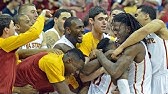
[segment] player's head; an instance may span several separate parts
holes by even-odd
[[[75,46],[76,44],[77,43],[81,43],[82,42],[82,38],[84,31],[84,25],[81,19],[80,19],[76,17],[71,17],[67,19],[64,24],[65,32],[66,39],[67,37]]]
[[[15,28],[14,23],[11,16],[5,14],[1,14],[3,15],[0,15],[0,36],[2,37],[6,37],[4,38],[14,35],[15,31]]]
[[[55,24],[57,27],[59,31],[64,32],[64,23],[66,19],[72,16],[72,12],[71,14],[70,10],[64,9],[59,9],[55,12],[54,16],[54,20]]]
[[[69,50],[65,53],[63,57],[63,61],[65,66],[65,71],[67,75],[69,75],[76,72],[76,71],[80,71],[83,67],[84,66],[85,58],[83,54],[79,49],[74,48],[70,50]]]
[[[96,32],[102,34],[104,32],[106,32],[107,23],[108,19],[108,16],[106,10],[103,9],[103,8],[99,6],[94,6],[96,7],[92,7],[89,11],[89,21],[92,26],[92,29]]]
[[[26,4],[22,5],[19,7],[18,14],[23,14],[27,15],[32,23],[33,24],[34,24],[38,16],[37,10],[34,4]]]
[[[113,9],[112,9],[110,13],[110,16],[109,16],[107,25],[106,32],[110,35],[114,37],[117,37],[112,33],[114,32],[111,32],[110,28],[111,30],[111,25],[110,25],[112,20],[114,16],[121,13],[125,13],[125,10],[122,8],[117,7]]]
[[[135,14],[135,17],[143,26],[146,25],[147,22],[152,20],[156,19],[156,11],[153,7],[145,5],[143,5],[139,7],[138,8]]]
[[[97,46],[97,49],[102,49],[103,54],[104,53],[111,49],[115,50],[117,48],[114,46],[114,42],[112,41],[108,38],[104,38],[101,40],[100,41]]]
[[[117,38],[117,43],[121,44],[123,42],[135,31],[142,27],[140,23],[130,14],[128,13],[121,13],[115,16],[114,17],[111,24],[112,28],[112,32],[114,33]]]
[[[14,22],[16,27],[16,31],[19,33],[25,33],[28,29],[29,31],[29,29],[32,25],[32,24],[28,16],[24,14],[17,14],[19,15],[15,15],[14,18]]]

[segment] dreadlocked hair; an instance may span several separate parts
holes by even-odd
[[[112,21],[112,25],[114,22],[121,22],[120,27],[122,24],[126,24],[125,25],[130,27],[130,32],[131,30],[130,34],[131,34],[135,31],[142,27],[142,26],[131,14],[127,13],[121,13],[115,16],[114,17]]]
[[[120,27],[122,24],[126,24],[125,25],[130,27],[130,35],[134,32],[142,27],[142,26],[131,14],[127,13],[121,13],[119,14],[114,16],[113,21],[112,19],[112,24],[115,22],[121,22]],[[146,40],[144,39],[143,40],[146,44]]]

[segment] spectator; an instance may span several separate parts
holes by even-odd
[[[21,0],[9,0],[9,3],[8,4],[2,11],[3,14],[8,14],[13,17],[13,16],[17,14],[17,9],[16,9],[20,4]]]

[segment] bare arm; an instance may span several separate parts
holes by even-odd
[[[59,82],[52,84],[55,89],[56,90],[57,90],[59,94],[76,94],[72,92],[71,92],[68,86],[65,82],[66,81],[61,81],[63,82]]]
[[[83,74],[88,75],[89,75],[101,67],[101,65],[97,59],[95,59],[86,63],[81,71]]]
[[[42,30],[42,33],[43,39],[41,48],[48,48],[46,42],[46,36],[44,32]]]
[[[64,52],[65,54],[68,50],[73,49],[65,44],[61,43],[57,44],[53,47],[60,50]]]
[[[101,64],[105,69],[112,77],[116,79],[120,77],[128,68],[129,66],[133,61],[136,56],[142,51],[144,51],[144,48],[141,47],[144,45],[140,44],[142,45],[138,44],[135,44],[135,45],[128,47],[117,61],[116,63],[113,62],[107,59],[105,55],[100,51],[97,50],[96,53],[97,58]]]
[[[82,68],[82,73],[88,76],[90,75],[94,75],[92,73],[96,71],[98,72],[98,70],[101,66],[101,65],[96,57],[94,58],[96,59],[90,60],[87,62],[86,63],[84,66],[83,70]],[[112,60],[111,55],[114,50],[110,50],[108,51],[105,53],[104,53],[106,57],[108,60]],[[89,55],[93,55],[94,52],[92,53]],[[92,57],[94,56],[90,56]],[[88,58],[88,57],[87,56],[87,58]],[[113,61],[114,61],[114,60],[113,59]]]
[[[57,49],[19,49],[17,52],[19,56],[19,59],[24,59],[32,55],[36,54],[40,52],[52,52],[58,54],[62,54],[63,52],[61,50]]]
[[[103,67],[100,67],[99,69],[87,76],[83,74],[80,74],[81,81],[84,82],[92,81],[93,80],[102,74],[106,72],[105,71]]]
[[[13,93],[22,94],[37,94],[37,90],[35,89],[30,85],[25,85],[27,86],[19,87],[14,87],[13,89]]]
[[[125,49],[127,47],[128,47],[144,39],[147,35],[151,33],[155,33],[160,37],[163,39],[167,39],[166,40],[168,39],[168,28],[167,30],[166,26],[163,21],[159,20],[160,19],[156,19],[152,21],[146,25],[139,29],[129,36],[129,38],[127,38],[125,42],[120,45],[120,46],[112,53],[116,56],[122,52],[124,48]]]

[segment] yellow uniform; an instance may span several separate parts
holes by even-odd
[[[90,52],[95,49],[97,48],[97,44],[98,44],[100,40],[97,39],[93,37],[93,36],[92,32],[90,32],[86,33],[83,37],[82,42],[83,43],[77,44],[77,48],[78,48],[82,51],[84,55],[89,56]],[[113,41],[115,41],[115,38],[114,37],[103,34],[103,38],[108,38]]]
[[[0,87],[0,94],[11,94],[12,92],[12,88],[14,84],[15,80],[16,70],[16,64],[18,59],[18,55],[15,54],[16,50],[23,45],[24,45],[34,40],[38,37],[42,30],[44,25],[44,17],[40,16],[37,19],[37,20],[33,26],[25,33],[21,34],[17,36],[11,36],[7,38],[0,38],[0,69],[0,82],[1,80]]]
[[[90,52],[95,49],[96,49],[97,45],[99,42],[99,40],[94,38],[92,32],[88,32],[90,33],[87,33],[83,36],[82,43],[79,44],[78,47],[83,53],[84,55],[89,56]]]
[[[37,20],[33,26],[27,31],[24,33],[17,36],[13,36],[3,39],[5,38],[0,38],[0,48],[7,52],[9,52],[18,48],[38,38],[43,29],[42,27],[44,26],[44,18],[43,16],[39,16],[37,19]]]
[[[62,60],[63,55],[57,55],[53,53],[50,53],[42,57],[39,61],[39,68],[43,71],[44,71],[50,83],[55,83],[65,80],[64,73],[65,68],[64,70],[64,64]]]
[[[41,94],[50,92],[54,92],[54,88],[51,83],[56,83],[61,82],[65,80],[64,73],[65,67],[64,69],[64,64],[62,60],[63,54],[62,55],[58,55],[54,53],[41,52],[41,53],[36,54],[25,59],[21,63],[17,65],[17,73],[16,77],[15,86],[21,87],[25,85],[30,84],[34,88]]]

